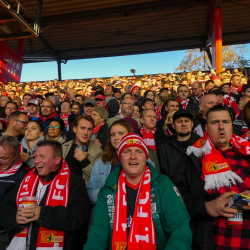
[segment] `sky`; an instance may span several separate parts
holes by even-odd
[[[155,53],[112,57],[88,59],[74,60],[69,61],[65,64],[61,63],[62,79],[77,79],[107,77],[113,77],[114,75],[125,76],[132,76],[130,69],[136,69],[136,75],[164,73],[169,73],[174,72],[174,69],[178,67],[184,56],[185,50],[177,51]],[[55,79],[58,79],[58,71],[56,62],[45,62],[41,63],[32,63],[24,64],[22,70],[21,81],[25,82],[28,81],[43,81]],[[250,59],[250,44],[247,44],[248,51],[244,55],[246,59]]]

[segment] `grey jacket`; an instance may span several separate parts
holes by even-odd
[[[30,150],[28,146],[28,142],[26,138],[24,136],[21,142],[22,150],[22,152],[28,153],[27,154],[31,157],[27,159],[24,163],[31,169],[35,167],[34,161],[33,158],[31,158],[34,153],[36,150],[38,142],[42,141],[44,140],[44,136],[41,136],[35,143],[33,146],[32,150]]]

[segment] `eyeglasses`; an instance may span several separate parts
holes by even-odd
[[[52,108],[52,106],[43,106],[42,104],[41,108]]]
[[[122,104],[125,104],[133,106],[135,105],[132,103],[127,102],[123,102]]]
[[[24,121],[18,120],[13,120],[16,121],[23,123],[24,127],[25,126],[29,123]]]
[[[55,129],[60,129],[60,127],[59,126],[55,126],[49,125],[48,128]]]
[[[69,109],[69,106],[67,105],[61,105],[61,107],[68,107]]]

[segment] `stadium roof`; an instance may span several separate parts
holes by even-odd
[[[11,47],[17,48],[17,38],[25,38],[23,53],[24,62],[35,62],[78,59],[124,55],[199,48],[203,49],[210,43],[210,23],[209,0],[203,0],[108,0],[7,0],[0,0],[0,40],[6,40]],[[223,45],[238,44],[250,42],[250,35],[249,0],[213,0],[215,5],[222,8],[222,19]],[[18,1],[21,5],[18,12]],[[38,37],[39,27],[40,22],[40,34]],[[39,16],[41,12],[41,22]]]

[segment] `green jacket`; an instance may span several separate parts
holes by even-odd
[[[156,238],[156,246],[157,250],[161,250],[165,249],[170,250],[184,250],[191,249],[192,237],[192,233],[189,225],[190,217],[186,209],[186,207],[177,189],[169,179],[167,176],[160,175],[151,165],[148,165],[151,171],[151,206],[152,216],[155,228]],[[84,250],[112,250],[112,240],[115,206],[115,200],[117,189],[117,183],[122,167],[120,166],[115,169],[107,178],[104,187],[102,187],[99,193],[97,203],[95,207],[94,220],[93,224],[90,229],[87,242],[84,247]]]

